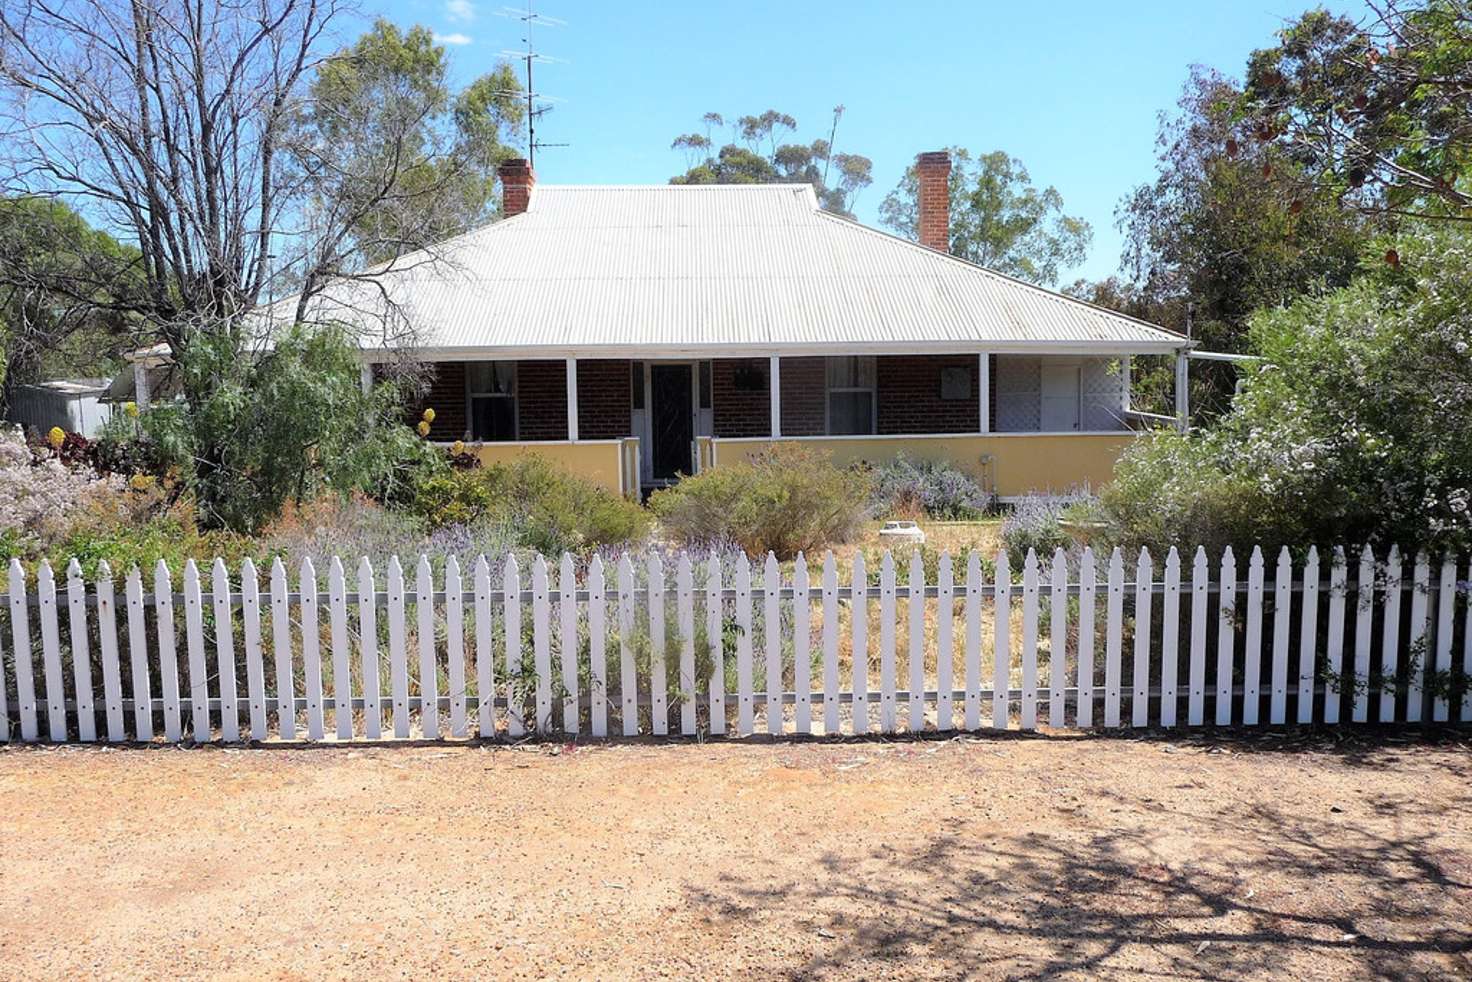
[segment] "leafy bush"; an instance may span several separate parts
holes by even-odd
[[[634,543],[648,535],[650,518],[645,509],[589,481],[563,471],[536,453],[527,453],[510,462],[473,470],[441,472],[420,482],[410,508],[433,530],[457,526],[469,529],[496,526],[509,530],[518,545],[549,555],[570,552],[581,553],[601,546]]]
[[[792,443],[778,443],[749,462],[725,465],[686,479],[651,496],[650,505],[665,532],[680,544],[697,546],[717,542],[733,542],[755,558],[771,550],[781,559],[792,559],[799,551],[814,553],[832,544],[850,540],[867,517],[872,485],[867,474],[834,466],[826,453]]]
[[[1086,494],[1066,495],[1030,495],[1020,498],[1003,521],[1001,537],[1013,570],[1021,569],[1030,548],[1035,552],[1040,561],[1049,561],[1057,548],[1069,550],[1075,545],[1075,537],[1062,523],[1090,509],[1094,500]]]
[[[873,502],[877,513],[888,516],[912,516],[922,512],[932,520],[966,520],[978,517],[990,506],[992,498],[971,475],[948,462],[912,459],[900,453],[891,461],[875,469]]]

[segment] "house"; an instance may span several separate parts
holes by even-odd
[[[380,277],[338,282],[317,298],[311,317],[355,323],[362,330],[366,377],[405,356],[433,365],[424,407],[434,409],[431,440],[464,443],[487,462],[534,451],[625,494],[636,494],[695,472],[753,456],[780,439],[824,447],[841,464],[906,456],[954,460],[1004,499],[1030,491],[1102,485],[1143,421],[1130,407],[1130,363],[1136,355],[1176,355],[1179,375],[1189,341],[1176,333],[1002,275],[947,255],[949,155],[929,152],[919,156],[921,242],[913,243],[822,211],[808,185],[682,186],[539,186],[524,159],[502,165],[504,219],[402,260]]]

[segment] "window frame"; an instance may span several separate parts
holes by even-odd
[[[512,443],[520,441],[519,394],[519,376],[518,363],[513,360],[498,360],[467,362],[465,374],[467,435],[471,442],[482,443]],[[475,402],[479,399],[510,399],[512,410],[513,433],[509,438],[499,439],[476,435]],[[510,392],[494,392],[476,391],[472,385],[473,372],[471,366],[480,364],[503,365],[510,367]]]
[[[870,436],[877,435],[878,405],[878,387],[877,356],[861,356],[825,356],[824,361],[825,417],[824,434],[828,436],[839,435]],[[836,393],[867,393],[870,397],[870,419],[868,432],[859,434],[834,434],[832,423],[832,396]],[[869,375],[873,382],[867,386],[833,386],[830,381],[829,367],[831,362],[840,359],[867,360],[872,364],[872,370]]]

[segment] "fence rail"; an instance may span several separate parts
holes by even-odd
[[[831,554],[812,572],[802,557],[786,568],[769,555],[755,570],[745,557],[622,557],[617,563],[533,560],[525,574],[515,557],[477,560],[465,578],[453,557],[438,571],[422,556],[408,572],[392,557],[382,578],[365,556],[350,573],[335,556],[328,564],[325,590],[311,560],[291,575],[278,560],[265,576],[248,559],[234,576],[218,558],[204,571],[189,561],[179,580],[160,562],[147,589],[138,568],[117,582],[104,563],[89,584],[74,560],[61,579],[43,562],[33,578],[13,562],[0,610],[0,737],[25,741],[356,740],[542,736],[824,734],[941,730],[1150,727],[1472,721],[1472,605],[1467,604],[1472,568],[1451,558],[1332,554],[1324,564],[1312,548],[1298,565],[1284,549],[1271,570],[1255,548],[1242,576],[1230,549],[1215,564],[1198,548],[1187,565],[1173,548],[1160,566],[1143,550],[1128,566],[1124,554],[1028,557],[1015,577],[1006,557],[911,555],[903,572],[888,552],[871,572],[860,554],[842,569]]]

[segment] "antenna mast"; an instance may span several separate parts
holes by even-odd
[[[533,27],[539,25],[553,27],[565,26],[567,22],[533,12],[532,0],[527,0],[525,10],[508,6],[501,9],[500,15],[520,21],[523,26],[523,51],[502,50],[501,55],[522,61],[524,65],[527,132],[528,164],[534,167],[537,149],[564,146],[568,143],[547,143],[538,141],[536,137],[536,122],[543,115],[551,111],[551,103],[559,100],[536,92],[533,83],[533,66],[537,63],[554,63],[562,60],[537,54],[533,44]]]

